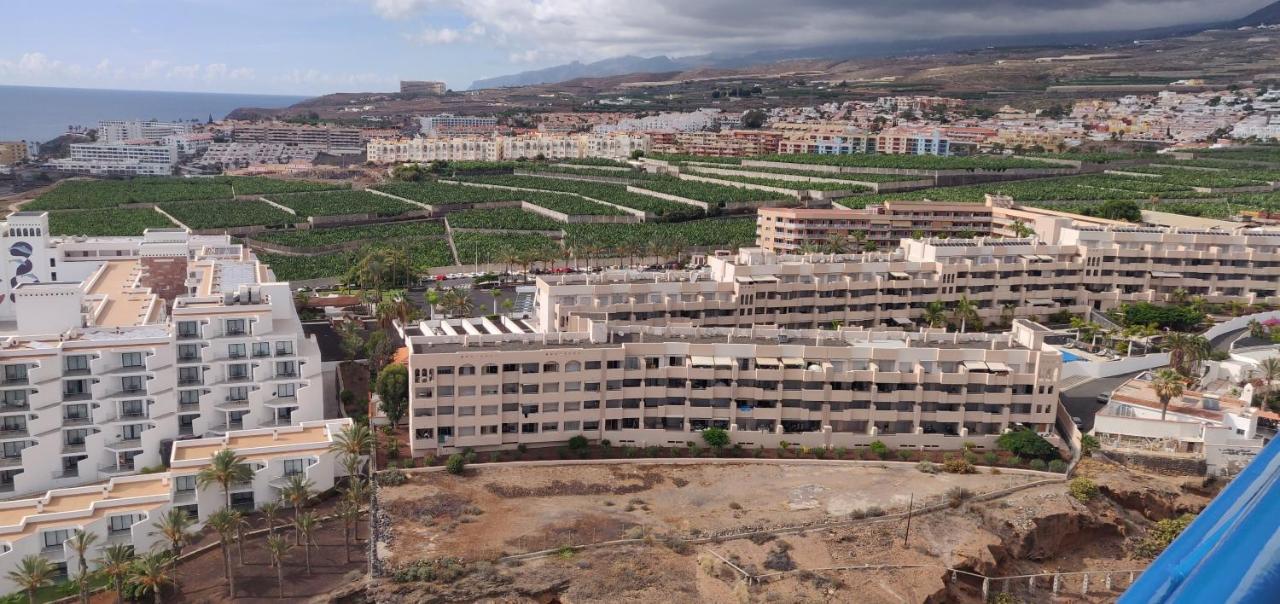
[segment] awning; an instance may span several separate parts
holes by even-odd
[[[1033,254],[1022,254],[1018,256],[1025,260],[1032,261],[1036,261],[1038,258],[1038,256]]]
[[[1051,299],[1036,298],[1028,300],[1028,304],[1034,306],[1054,306],[1057,304]]]
[[[986,362],[987,365],[990,371],[997,373],[1011,373],[1011,368],[1005,364],[1000,362]]]
[[[714,358],[707,356],[690,356],[691,366],[714,367]]]
[[[800,358],[782,358],[782,364],[786,367],[804,367],[805,365],[804,359]]]
[[[915,324],[910,320],[905,318],[899,317],[892,317],[891,320],[894,323],[901,326],[912,326]]]
[[[911,278],[909,274],[902,272],[890,272],[889,274],[892,279],[901,280],[907,280]]]
[[[1151,271],[1149,276],[1156,278],[1181,278],[1184,276],[1180,273],[1170,272],[1155,271]]]
[[[728,357],[714,357],[714,365],[717,367],[733,367],[734,363],[732,358]]]
[[[1043,262],[1051,262],[1055,261],[1055,257],[1048,255],[1037,255],[1038,259]]]
[[[779,367],[781,363],[778,358],[768,357],[759,357],[755,359],[756,365],[760,367]]]
[[[962,361],[961,365],[968,370],[972,372],[989,372],[990,370],[989,366],[984,361],[965,360],[967,361]]]

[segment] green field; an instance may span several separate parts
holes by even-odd
[[[358,226],[306,229],[268,232],[254,235],[252,239],[297,248],[314,248],[356,241],[385,242],[395,242],[406,238],[441,237],[445,234],[443,223],[437,220],[388,223],[384,224]]]
[[[254,177],[220,177],[176,178],[160,177],[123,180],[72,180],[64,181],[26,206],[30,210],[86,209],[107,208],[133,203],[163,203],[179,201],[230,199],[234,195],[253,195],[267,193],[286,193],[348,188],[346,184],[283,180]]]
[[[314,216],[330,216],[360,214],[373,214],[379,216],[396,216],[423,209],[419,206],[365,191],[330,191],[324,192],[300,193],[270,196],[269,200],[296,211],[299,216],[309,217]]]
[[[464,178],[468,182],[570,193],[642,211],[665,220],[685,220],[701,217],[703,213],[700,208],[687,204],[669,201],[651,196],[630,192],[623,185],[535,176],[478,176]]]
[[[721,248],[732,248],[754,245],[757,221],[753,218],[736,218],[732,219],[707,219],[680,223],[664,224],[648,223],[633,225],[589,224],[571,224],[566,227],[565,246],[571,249],[589,247],[599,248],[612,255],[625,255],[628,249],[636,250],[641,249],[648,250],[654,245],[661,247],[679,246],[686,249],[690,247]]]
[[[191,201],[165,203],[162,209],[193,230],[214,229],[225,229],[250,226],[280,226],[305,222],[305,218],[291,214],[262,201]]]
[[[494,208],[490,209],[466,210],[449,214],[448,219],[451,228],[478,229],[523,230],[561,230],[565,225],[559,222],[534,213],[517,208]]]
[[[71,210],[50,212],[50,230],[52,234],[62,235],[109,236],[137,236],[142,234],[143,230],[150,228],[173,228],[177,226],[167,218],[152,209]]]
[[[525,256],[542,260],[558,259],[562,257],[562,249],[557,241],[543,235],[515,233],[492,234],[484,233],[462,232],[453,234],[453,239],[461,264],[488,263],[502,263],[507,256],[518,257]]]

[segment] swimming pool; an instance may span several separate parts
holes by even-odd
[[[1062,349],[1058,349],[1062,355],[1064,364],[1065,363],[1076,361],[1081,361],[1085,360],[1085,359],[1069,351]]]

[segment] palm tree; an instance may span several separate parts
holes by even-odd
[[[284,586],[283,557],[291,546],[282,536],[270,536],[267,541],[266,545],[270,556],[272,566],[277,567],[278,579],[278,598],[283,599],[284,595],[283,584]]]
[[[1017,306],[1011,303],[1004,303],[1001,308],[1001,323],[1006,326],[1011,326],[1015,317]]]
[[[1203,336],[1186,334],[1175,332],[1166,337],[1165,346],[1170,352],[1170,365],[1181,374],[1188,377],[1192,377],[1199,363],[1210,357],[1212,350],[1212,344]]]
[[[358,502],[352,500],[344,497],[336,506],[336,514],[343,520],[344,536],[344,550],[347,564],[351,562],[350,550],[351,546],[351,537],[352,527],[359,522],[360,510]]]
[[[356,476],[359,472],[360,459],[369,453],[373,446],[373,435],[368,426],[360,424],[353,424],[344,428],[334,436],[329,449],[337,455],[342,462],[349,476]]]
[[[8,572],[7,577],[12,583],[20,587],[27,592],[29,604],[35,604],[35,593],[42,587],[51,584],[57,571],[49,561],[38,555],[33,554],[25,556],[21,559],[17,568]]]
[[[312,496],[312,483],[299,473],[289,477],[287,482],[281,490],[281,497],[293,507],[295,522],[295,545],[299,544],[299,535],[296,520],[302,509]]]
[[[116,604],[123,604],[123,590],[125,579],[129,576],[135,555],[132,546],[120,543],[107,546],[103,550],[103,556],[96,560],[98,571],[110,579],[116,594]]]
[[[246,482],[252,479],[254,474],[253,469],[246,463],[245,459],[228,448],[223,448],[214,454],[209,463],[197,473],[196,478],[197,485],[203,489],[215,484],[219,485],[224,492],[225,506],[231,507],[230,492],[230,486],[234,483]]]
[[[358,510],[363,503],[368,500],[371,490],[371,481],[358,478],[348,482],[344,494],[344,498],[348,501]],[[359,542],[359,524],[357,523],[353,528],[354,538]]]
[[[98,534],[86,532],[81,529],[76,529],[68,542],[76,555],[78,566],[77,582],[79,587],[80,600],[82,604],[88,604],[88,591],[90,576],[86,556],[88,551],[98,539]]]
[[[427,302],[429,313],[433,319],[438,306],[441,301],[441,293],[437,290],[433,289],[426,292],[424,296],[426,302]]]
[[[307,511],[296,516],[295,521],[295,526],[297,531],[301,538],[304,553],[305,565],[307,574],[311,575],[310,556],[310,548],[315,545],[314,538],[315,531],[320,528],[320,522],[314,511]]]
[[[229,508],[225,507],[208,516],[206,524],[219,534],[219,546],[222,554],[224,565],[224,575],[227,581],[228,589],[228,597],[234,599],[235,595],[235,583],[228,543],[235,537],[240,521],[236,512]]]
[[[937,327],[941,325],[945,325],[946,318],[945,317],[946,312],[945,305],[940,301],[934,301],[927,304],[922,317],[928,327]]]
[[[954,320],[960,324],[960,333],[966,333],[967,324],[971,321],[978,322],[977,306],[965,296],[962,296],[955,304],[952,310]]]
[[[1251,338],[1262,339],[1267,337],[1267,331],[1264,325],[1255,319],[1251,319],[1248,323],[1248,332]]]
[[[1015,220],[1010,226],[1010,228],[1014,233],[1017,238],[1028,238],[1035,234],[1033,229],[1020,220]]]
[[[166,566],[172,567],[173,563],[169,554],[162,552],[156,552],[134,560],[131,566],[129,583],[133,585],[139,594],[153,593],[153,604],[161,604],[163,587],[168,583],[173,582],[176,590],[178,589],[176,578],[166,572]]]
[[[474,305],[470,297],[465,291],[455,288],[451,288],[444,293],[441,300],[441,305],[447,316],[453,317],[458,316],[469,316],[474,311]]]
[[[1269,357],[1261,361],[1260,368],[1265,387],[1265,392],[1268,399],[1275,389],[1275,382],[1280,381],[1280,358],[1274,357]]]
[[[1184,391],[1184,377],[1171,369],[1166,368],[1157,371],[1152,382],[1152,387],[1162,406],[1161,421],[1165,419],[1168,406],[1171,400],[1182,395]]]
[[[169,543],[169,558],[172,565],[171,574],[175,588],[179,588],[176,570],[176,564],[184,546],[190,542],[194,536],[190,531],[194,523],[186,512],[177,508],[172,508],[153,525]],[[160,598],[158,592],[156,598]]]
[[[279,500],[265,502],[258,508],[266,522],[269,535],[274,535],[275,523],[276,518],[280,515],[282,508],[281,504]]]

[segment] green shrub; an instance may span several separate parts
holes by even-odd
[[[567,444],[569,448],[574,451],[578,451],[586,449],[589,445],[588,439],[582,435],[577,435],[570,438]]]
[[[451,474],[457,475],[461,475],[464,473],[467,462],[466,456],[460,453],[455,453],[450,455],[446,462],[446,471]]]
[[[1048,463],[1047,467],[1049,471],[1059,473],[1065,473],[1068,466],[1066,462],[1062,460],[1054,460]]]
[[[961,458],[953,458],[945,461],[943,465],[944,471],[948,473],[965,474],[975,473],[976,470],[972,463],[965,459]]]
[[[1143,557],[1154,558],[1164,551],[1168,546],[1195,518],[1195,514],[1185,514],[1177,518],[1158,521],[1150,530],[1145,538],[1137,547],[1135,553]]]
[[[994,452],[988,452],[984,453],[983,458],[985,465],[994,465],[998,463],[999,459],[998,454]]]
[[[729,444],[730,438],[729,434],[725,429],[714,427],[703,429],[701,435],[702,439],[708,447],[715,449],[719,449]]]
[[[1094,435],[1086,434],[1081,437],[1081,451],[1084,456],[1089,456],[1100,448],[1100,443]]]
[[[1032,459],[1029,465],[1030,469],[1040,471],[1045,471],[1047,464],[1043,460],[1039,459]]]
[[[871,442],[868,449],[875,455],[881,459],[885,459],[888,455],[890,450],[886,444],[881,441],[877,440]]]
[[[917,464],[917,468],[920,472],[928,474],[936,474],[938,471],[937,466],[929,460],[922,460]]]
[[[1069,494],[1080,502],[1085,503],[1097,497],[1100,492],[1098,486],[1090,478],[1078,477],[1070,481],[1068,486]]]
[[[1057,449],[1049,442],[1034,431],[1022,429],[1007,432],[999,436],[997,440],[997,447],[1019,456],[1046,459],[1057,457]]]
[[[398,486],[405,483],[408,480],[404,473],[397,469],[391,469],[377,474],[377,483],[382,486]]]
[[[907,449],[897,449],[896,454],[901,461],[908,461],[913,457],[913,452]]]

